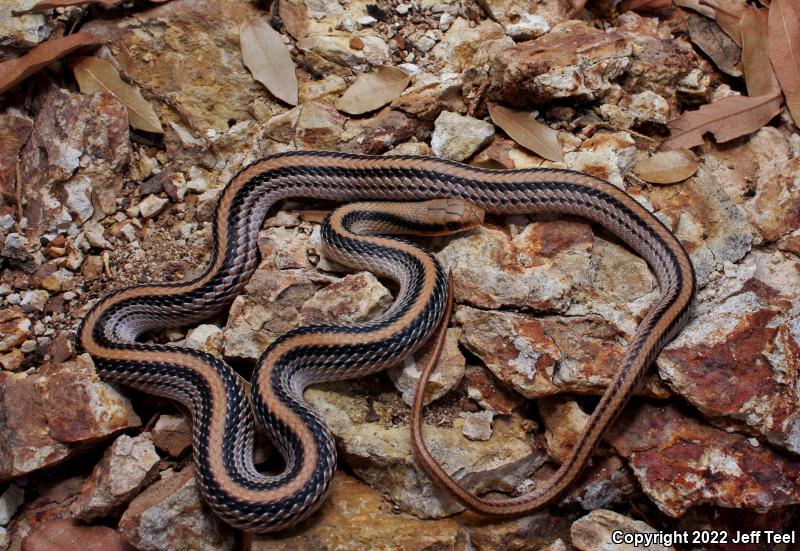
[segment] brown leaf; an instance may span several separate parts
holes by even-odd
[[[240,29],[240,44],[244,63],[252,73],[255,79],[264,84],[275,97],[291,105],[298,105],[298,84],[295,72],[295,65],[286,46],[281,37],[266,21],[258,20],[245,22]]]
[[[673,6],[672,0],[623,0],[619,6],[619,12],[632,11],[644,13],[659,13],[667,10]]]
[[[794,0],[772,0],[770,5],[768,21],[769,37],[769,56],[775,71],[776,76],[785,97],[787,106],[796,124],[800,126],[800,5]]]
[[[703,144],[703,136],[707,131],[713,134],[717,142],[725,142],[750,133],[760,128],[780,112],[781,99],[779,94],[754,97],[732,96],[711,104],[704,105],[698,110],[685,113],[668,123],[672,135],[662,143],[661,149],[689,148]]]
[[[769,57],[768,48],[768,10],[753,7],[745,12],[740,23],[743,44],[742,53],[742,62],[748,94],[752,97],[776,93],[780,89]]]
[[[713,8],[705,4],[703,0],[672,0],[675,5],[693,10],[712,19],[715,19],[715,12]]]
[[[704,52],[708,55],[718,68],[727,74],[737,77],[742,76],[742,72],[737,66],[741,58],[741,49],[736,44],[719,26],[715,21],[700,15],[690,14],[688,18],[688,27],[691,40]]]
[[[73,71],[80,88],[81,92],[88,94],[103,90],[108,91],[120,101],[127,109],[129,123],[132,127],[149,132],[163,134],[163,130],[159,120],[150,103],[142,97],[138,90],[122,80],[116,68],[109,62],[103,59],[95,57],[83,57],[73,67]]]
[[[548,160],[558,162],[563,161],[563,157],[561,147],[557,139],[557,132],[537,121],[531,112],[511,109],[498,105],[489,105],[489,111],[492,121],[509,135],[514,141]]]
[[[81,32],[57,39],[49,40],[35,47],[23,56],[0,63],[0,93],[4,92],[21,81],[62,57],[79,48],[100,43],[103,39],[87,32]]]
[[[633,170],[638,177],[647,182],[658,184],[670,184],[685,180],[695,173],[699,165],[697,157],[690,151],[686,149],[675,149],[675,150],[659,152],[636,163]]]
[[[307,9],[304,3],[298,3],[291,0],[280,0],[278,6],[278,14],[286,30],[291,36],[297,40],[304,38],[307,34],[308,30],[308,20]]]
[[[748,8],[746,3],[742,0],[700,0],[701,3],[712,7],[714,11],[714,18],[722,30],[741,48],[742,43],[739,24],[742,17]]]
[[[349,114],[362,114],[379,108],[389,103],[398,97],[408,85],[411,77],[403,70],[395,67],[383,65],[378,67],[376,73],[359,74],[355,81],[335,103],[336,108]]]

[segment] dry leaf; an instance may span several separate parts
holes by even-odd
[[[772,0],[770,5],[768,21],[769,37],[769,56],[779,83],[785,97],[787,106],[796,124],[800,126],[800,5],[794,0]]]
[[[672,0],[675,5],[693,10],[712,19],[716,19],[715,10],[711,7],[703,3],[703,0]]]
[[[303,2],[297,3],[290,0],[280,0],[278,6],[278,14],[287,32],[296,40],[300,40],[306,36],[308,31],[308,22],[307,7]]]
[[[636,163],[633,170],[638,177],[647,182],[658,184],[669,184],[682,181],[692,176],[696,171],[699,165],[697,157],[690,151],[686,149],[675,149],[675,150],[659,152]]]
[[[240,30],[240,44],[244,63],[252,73],[255,79],[262,83],[277,98],[291,105],[298,105],[298,84],[295,72],[295,65],[291,58],[290,54],[279,33],[274,30],[268,23],[262,20],[244,22]]]
[[[561,147],[557,139],[557,132],[537,121],[531,112],[510,109],[499,105],[489,105],[489,111],[492,121],[504,131],[519,144],[529,149],[542,157],[551,161],[562,162],[563,158]]]
[[[711,132],[719,144],[750,133],[760,128],[780,112],[781,100],[779,93],[756,97],[732,96],[711,104],[704,105],[698,110],[685,113],[668,123],[672,135],[662,143],[661,149],[689,148],[703,144],[703,135],[707,132]]]
[[[335,103],[336,108],[349,114],[358,115],[377,109],[389,103],[398,97],[408,85],[411,77],[404,71],[395,67],[383,65],[378,67],[375,73],[359,74],[355,81]]]
[[[659,13],[669,9],[673,5],[672,0],[623,0],[619,6],[619,12],[632,11],[646,13]]]
[[[73,67],[73,71],[78,82],[81,92],[89,94],[104,90],[109,92],[125,105],[128,113],[129,124],[135,128],[153,133],[164,134],[161,124],[150,103],[142,97],[138,90],[122,80],[116,68],[108,61],[95,57],[83,57]]]
[[[771,94],[779,91],[779,86],[771,63],[769,59],[768,44],[768,10],[753,7],[745,12],[740,23],[743,44],[742,51],[742,62],[748,94],[752,97]]]
[[[741,18],[748,9],[747,4],[742,0],[700,0],[700,3],[712,7],[714,11],[714,18],[722,30],[741,48],[742,43],[740,31],[740,22]]]
[[[737,66],[741,58],[742,51],[736,44],[719,26],[715,21],[699,15],[691,14],[688,18],[688,27],[691,40],[705,53],[706,53],[720,70],[734,77],[742,76],[742,72]]]
[[[0,93],[4,92],[16,84],[67,54],[79,48],[100,43],[102,39],[88,32],[81,32],[57,39],[49,40],[35,47],[23,56],[0,63]]]

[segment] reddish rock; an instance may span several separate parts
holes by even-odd
[[[627,408],[621,419],[612,428],[607,438],[617,452],[627,459],[645,494],[666,514],[673,517],[680,517],[691,507],[707,504],[728,508],[747,508],[762,512],[800,503],[800,463],[778,454],[751,438],[709,427],[686,415],[674,406],[656,407],[645,404]]]
[[[17,307],[0,309],[0,352],[8,352],[25,341],[30,336],[31,322]]]
[[[123,538],[119,533],[105,526],[85,526],[74,520],[68,519],[46,521],[38,525],[22,542],[21,551],[83,551],[135,551]]]
[[[18,373],[0,372],[0,417],[7,420],[0,428],[0,481],[14,478],[38,469],[58,463],[80,450],[82,445],[96,441],[116,432],[140,425],[140,420],[131,407],[130,403],[111,386],[100,381],[88,356],[83,354],[74,361],[57,364],[46,364],[33,371]]]
[[[587,101],[594,100],[615,87],[611,81],[619,77],[629,65],[632,51],[629,41],[618,32],[603,32],[582,21],[575,20],[558,24],[547,34],[537,39],[518,44],[499,53],[492,67],[490,93],[494,99],[522,107],[556,100]]]
[[[388,290],[382,285],[374,275],[368,272],[361,272],[356,274],[348,274],[343,278],[319,290],[304,303],[301,309],[300,325],[327,323],[353,324],[369,321],[386,310],[392,304],[392,297]]]
[[[466,367],[465,376],[468,397],[474,400],[484,408],[493,411],[498,414],[507,415],[520,408],[524,402],[523,398],[513,391],[509,392],[506,388],[490,375],[487,370],[478,366],[470,365]]]
[[[659,372],[669,385],[709,417],[716,418],[725,423],[733,423],[795,453],[800,453],[800,329],[797,320],[800,286],[797,274],[800,263],[784,257],[781,253],[767,254],[753,253],[724,279],[714,282],[701,297],[694,319],[662,353],[658,361]]]
[[[11,107],[0,113],[0,134],[4,139],[0,143],[0,198],[11,205],[16,203],[15,195],[16,181],[17,159],[19,152],[28,139],[33,127],[33,121],[18,109]]]
[[[26,183],[24,194],[26,202],[25,215],[29,220],[28,235],[35,236],[54,226],[66,226],[74,217],[84,222],[92,213],[92,203],[96,202],[107,215],[116,212],[116,196],[121,188],[121,179],[117,173],[127,163],[130,153],[128,122],[126,108],[110,93],[102,92],[91,95],[75,94],[59,89],[50,89],[42,99],[41,108],[36,118],[30,139],[21,153],[21,176]]]
[[[152,435],[155,446],[164,451],[173,457],[177,457],[181,455],[191,446],[193,437],[191,424],[184,416],[178,415],[160,415],[152,430]]]

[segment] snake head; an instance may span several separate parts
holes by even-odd
[[[429,200],[423,203],[426,208],[430,226],[442,228],[441,231],[430,233],[440,235],[467,230],[482,225],[484,218],[484,210],[470,202],[459,198]]]

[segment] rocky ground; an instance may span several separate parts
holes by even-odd
[[[110,290],[141,282],[182,280],[200,271],[210,255],[210,217],[222,186],[244,165],[267,154],[296,149],[322,149],[377,154],[424,153],[496,168],[563,167],[598,175],[627,190],[676,233],[690,253],[702,288],[688,327],[665,349],[577,485],[552,507],[520,519],[491,521],[469,513],[430,481],[414,460],[409,440],[409,405],[419,373],[415,360],[368,379],[316,386],[305,393],[337,438],[341,460],[331,495],[319,512],[292,532],[256,537],[252,549],[555,550],[634,549],[607,544],[611,531],[790,530],[799,524],[800,467],[800,135],[786,106],[767,125],[722,145],[706,139],[687,178],[657,186],[635,170],[669,134],[668,121],[704,104],[744,93],[744,80],[726,73],[688,37],[693,11],[661,2],[656,11],[637,13],[600,0],[570,18],[573,6],[564,0],[412,0],[408,2],[186,0],[63,7],[19,15],[37,2],[14,0],[0,5],[0,60],[12,60],[42,42],[79,30],[91,32],[102,44],[81,53],[109,61],[152,107],[164,133],[142,131],[126,101],[108,90],[82,94],[71,69],[76,53],[7,90],[0,103],[0,549],[230,550],[241,545],[241,536],[219,522],[204,506],[192,473],[189,419],[171,403],[100,381],[87,354],[76,356],[72,341],[77,325],[94,302]],[[637,324],[660,292],[648,265],[603,229],[579,219],[548,216],[490,217],[483,227],[462,235],[423,242],[453,271],[456,306],[425,414],[425,435],[434,456],[474,493],[522,494],[549,476],[566,454],[616,367]],[[320,255],[319,226],[295,212],[316,204],[290,203],[267,220],[258,239],[263,263],[226,317],[156,337],[218,354],[244,373],[274,338],[303,322],[369,320],[389,306],[392,292],[368,272],[347,275]],[[243,65],[239,28],[251,21],[267,21],[278,31],[296,66],[297,106],[279,100]],[[396,97],[362,115],[336,103],[358,75],[383,65],[402,68],[411,83]],[[556,135],[560,160],[545,160],[500,129],[487,111],[494,104],[530,111]]]

